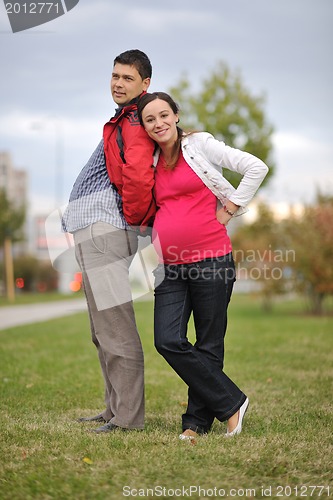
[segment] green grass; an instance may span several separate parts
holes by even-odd
[[[101,410],[103,388],[95,349],[90,342],[87,316],[82,314],[33,325],[0,331],[0,496],[0,500],[71,499],[108,500],[126,498],[122,493],[125,486],[140,491],[132,491],[132,496],[143,497],[144,489],[156,487],[155,496],[170,498],[178,498],[181,488],[201,487],[201,493],[192,493],[191,498],[216,498],[213,489],[240,490],[235,497],[297,498],[301,496],[318,497],[320,490],[304,489],[310,486],[328,486],[333,496],[333,474],[332,470],[333,442],[332,394],[333,384],[333,318],[302,315],[299,304],[280,302],[271,314],[263,313],[257,300],[252,297],[235,295],[230,308],[225,370],[247,394],[251,402],[241,435],[229,440],[224,439],[225,424],[216,422],[211,433],[192,446],[178,440],[181,418],[187,393],[184,385],[153,348],[152,303],[136,303],[137,320],[144,346],[146,370],[146,427],[144,431],[122,432],[106,435],[97,435],[87,432],[91,425],[75,423],[77,416],[93,414]],[[320,496],[327,498],[327,488]],[[145,497],[153,497],[151,490]],[[86,457],[93,463],[85,463]]]
[[[67,294],[62,294],[58,292],[39,292],[16,293],[14,302],[9,301],[6,296],[0,296],[0,306],[11,306],[47,302],[62,300],[76,299],[84,297],[83,291],[79,291],[79,292]]]

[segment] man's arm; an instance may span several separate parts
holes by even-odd
[[[154,144],[140,124],[127,122],[125,131],[123,128],[124,153],[126,161],[123,165],[122,176],[123,183],[122,192],[123,212],[128,223],[133,226],[141,224],[153,202],[153,195],[152,191],[154,183],[154,173],[153,160]]]

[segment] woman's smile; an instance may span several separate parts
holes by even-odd
[[[144,109],[142,115],[143,122],[145,129],[149,136],[159,144],[167,145],[172,144],[177,140],[177,127],[178,115],[174,113],[168,104],[164,101],[160,99],[156,99],[148,104]]]

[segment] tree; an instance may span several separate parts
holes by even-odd
[[[25,207],[15,208],[13,203],[8,198],[4,190],[0,190],[0,246],[4,248],[6,282],[7,295],[9,300],[13,301],[15,296],[14,289],[14,277],[12,255],[12,243],[23,239],[23,234],[22,230],[25,220]]]
[[[57,289],[58,279],[58,272],[53,267],[49,261],[41,261],[32,255],[24,254],[26,255],[21,255],[15,258],[14,263],[15,274],[15,279],[19,279],[23,280],[22,292],[28,292],[41,291],[45,292]]]
[[[16,208],[12,202],[8,198],[5,191],[2,188],[0,191],[0,246],[3,246],[6,238],[10,237],[13,243],[24,239],[23,231],[22,231],[25,220],[26,215],[25,211],[25,207]]]
[[[288,248],[281,227],[277,222],[271,209],[264,203],[258,204],[258,212],[256,220],[250,224],[245,224],[239,227],[233,236],[233,250],[238,276],[247,278],[260,285],[258,291],[262,298],[262,302],[264,310],[271,310],[274,296],[278,294],[284,293],[290,289],[290,263],[294,261],[295,257],[295,253],[293,249]]]
[[[249,275],[260,283],[263,302],[266,309],[271,307],[273,297],[278,293],[289,291],[300,292],[309,299],[311,312],[315,314],[322,314],[325,297],[333,294],[333,197],[326,197],[319,194],[314,205],[305,207],[302,216],[292,213],[283,221],[277,222],[268,206],[261,204],[258,208],[258,216],[254,223],[239,227],[233,236],[233,245],[237,268],[245,269]]]
[[[293,269],[296,289],[307,295],[310,300],[311,311],[316,314],[321,314],[323,310],[323,305],[325,297],[333,294],[333,269],[332,265],[333,259],[333,197],[322,196],[319,192],[315,205],[306,207],[301,218],[291,217],[284,223],[284,230],[289,239],[289,245],[294,248],[296,257],[292,267]]]
[[[238,148],[253,154],[267,163],[270,170],[263,183],[264,184],[273,173],[274,167],[271,157],[272,149],[272,138],[273,128],[266,120],[264,110],[264,96],[254,97],[244,86],[238,73],[233,74],[225,63],[219,62],[217,67],[207,79],[203,81],[202,88],[198,93],[192,93],[190,83],[186,76],[182,77],[177,85],[171,88],[170,92],[181,107],[181,126],[186,130],[205,130],[232,147]],[[239,183],[239,175],[226,170],[223,175],[235,186]]]
[[[36,279],[37,274],[38,276],[39,262],[36,257],[29,255],[21,255],[14,259],[14,274],[15,280],[22,279],[24,284],[22,291],[27,292],[31,292],[34,290],[34,286]]]

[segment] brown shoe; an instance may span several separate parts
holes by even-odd
[[[194,431],[190,429],[186,429],[183,433],[179,435],[179,439],[182,440],[184,440],[190,442],[190,444],[195,445],[196,445],[197,441],[196,439],[198,436],[198,434]]]

